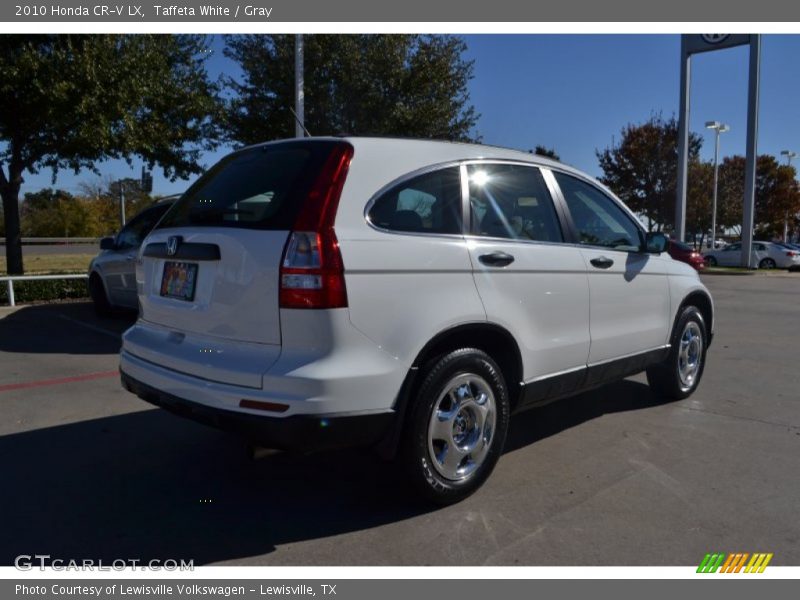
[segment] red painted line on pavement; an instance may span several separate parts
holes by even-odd
[[[0,385],[0,393],[9,391],[39,387],[86,381],[119,376],[118,370],[113,371],[99,372],[69,377],[54,379],[25,382],[13,384]]]

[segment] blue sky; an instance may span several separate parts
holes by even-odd
[[[466,35],[467,57],[475,60],[475,76],[470,85],[471,100],[481,115],[477,128],[485,143],[528,150],[538,144],[555,148],[564,161],[594,175],[600,175],[595,150],[609,146],[625,124],[643,122],[655,111],[668,117],[679,110],[679,35],[548,35],[532,34],[528,35]],[[692,66],[691,129],[705,136],[702,157],[713,158],[713,133],[704,129],[704,122],[715,119],[731,125],[731,131],[722,136],[721,155],[745,154],[748,50],[742,47],[693,56]],[[766,35],[762,40],[759,152],[777,155],[786,148],[800,152],[800,35]],[[121,160],[98,164],[103,178],[139,177],[141,163],[136,161],[131,168]],[[215,37],[209,67],[212,77],[237,70],[222,54],[223,40]],[[80,183],[96,181],[99,177],[87,171],[78,174],[60,172],[55,186],[78,193]],[[191,181],[168,182],[156,167],[154,174],[154,194],[168,194],[183,191]],[[23,193],[52,185],[49,170],[27,175]],[[204,156],[204,166],[210,166],[230,149],[224,148]]]

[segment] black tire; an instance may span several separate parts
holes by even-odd
[[[777,265],[773,259],[769,258],[763,258],[759,263],[759,269],[775,269]]]
[[[667,400],[678,400],[687,398],[696,390],[702,377],[706,361],[706,353],[708,342],[708,333],[702,314],[696,306],[689,306],[684,308],[676,322],[671,338],[671,346],[668,357],[662,362],[647,369],[647,379],[652,392],[657,397]],[[699,348],[695,345],[694,336],[699,336]],[[692,378],[688,380],[689,372],[693,372]],[[687,354],[682,354],[685,347]],[[693,359],[696,366],[692,368]]]
[[[89,279],[89,290],[90,296],[93,302],[95,313],[99,316],[108,316],[111,312],[112,308],[108,299],[102,282],[100,278],[97,274],[92,274]]]
[[[704,260],[705,260],[705,264],[710,267],[714,267],[717,266],[717,261],[715,257],[711,256],[707,256]]]
[[[476,348],[462,348],[435,359],[425,369],[415,401],[409,408],[409,414],[398,458],[406,471],[413,486],[424,499],[440,505],[447,505],[460,501],[475,492],[487,479],[493,470],[502,452],[509,424],[510,408],[506,383],[500,369],[491,357]],[[440,428],[435,427],[434,410],[438,416]],[[452,470],[455,475],[448,477],[442,472]],[[455,402],[455,396],[461,396],[461,400]],[[493,425],[490,415],[494,414]]]

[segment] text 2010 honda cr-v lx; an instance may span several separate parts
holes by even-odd
[[[633,214],[602,185],[574,169],[534,155],[485,146],[427,141],[348,138],[310,138],[257,145],[230,154],[203,176],[174,205],[144,242],[136,265],[140,318],[125,334],[121,357],[122,385],[144,399],[185,416],[239,432],[261,446],[302,451],[348,445],[373,445],[403,463],[413,483],[430,499],[443,503],[457,501],[477,489],[488,477],[502,452],[511,413],[646,370],[653,393],[666,398],[685,398],[695,390],[702,375],[713,326],[713,302],[693,268],[669,258],[662,234],[646,234]]]

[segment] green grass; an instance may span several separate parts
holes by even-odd
[[[23,263],[26,275],[65,273],[83,273],[87,272],[89,263],[96,254],[62,254],[23,256]],[[4,255],[0,259],[0,275],[7,275],[6,259]]]

